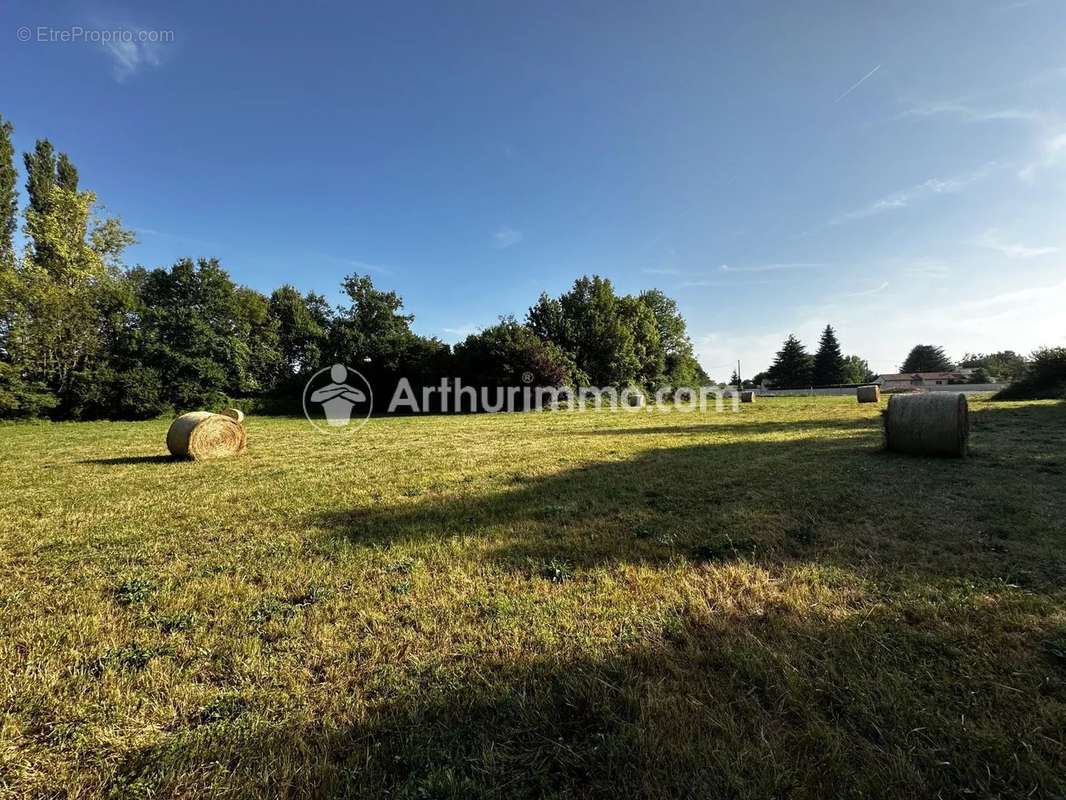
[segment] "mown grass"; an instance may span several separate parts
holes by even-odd
[[[1066,791],[1066,405],[977,402],[972,457],[961,461],[906,458],[881,453],[878,410],[846,398],[761,400],[737,413],[684,414],[585,412],[373,420],[352,440],[317,435],[303,420],[250,418],[247,456],[227,462],[175,463],[161,457],[167,422],[0,426],[0,792],[12,797],[832,797],[1063,797]]]

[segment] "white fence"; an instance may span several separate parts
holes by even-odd
[[[998,392],[1009,384],[958,384],[956,385],[943,385],[926,387],[931,391],[951,391],[965,393],[992,392]]]
[[[856,387],[832,387],[830,388],[786,389],[777,390],[771,389],[757,389],[756,394],[761,397],[790,396],[855,396]],[[932,385],[921,387],[924,391],[966,393],[996,392],[1004,388],[1007,384],[996,383],[998,384],[956,384]]]

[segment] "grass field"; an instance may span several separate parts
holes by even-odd
[[[162,456],[167,422],[12,425],[0,427],[0,794],[11,797],[759,797],[1066,797],[1066,404],[977,402],[971,459],[911,459],[881,452],[878,409],[843,398],[763,400],[736,413],[683,414],[586,412],[372,420],[351,440],[316,434],[303,419],[249,418],[247,455],[231,461],[175,464]]]

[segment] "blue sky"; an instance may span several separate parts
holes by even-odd
[[[813,348],[823,324],[833,322],[846,352],[866,356],[876,371],[892,371],[915,342],[943,344],[950,353],[1066,344],[1066,9],[1058,0],[968,0],[902,3],[341,3],[45,3],[8,0],[0,10],[0,71],[5,77],[0,113],[14,122],[19,152],[46,135],[79,166],[83,183],[140,236],[127,261],[165,266],[182,256],[218,256],[237,281],[267,292],[285,281],[335,297],[341,276],[356,270],[401,293],[420,333],[453,341],[509,312],[521,317],[542,289],[557,294],[582,273],[605,274],[624,292],[656,286],[679,299],[702,363],[721,379],[739,357],[747,374],[766,367],[786,333],[795,332]],[[88,31],[131,30],[132,42],[85,41]],[[172,41],[140,43],[142,30]]]

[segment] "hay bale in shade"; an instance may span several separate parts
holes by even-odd
[[[965,395],[959,393],[935,392],[924,394],[892,395],[884,414],[885,445],[888,450],[917,455],[934,455],[960,457],[966,456],[969,432],[968,404]]]
[[[230,418],[239,423],[243,423],[245,416],[244,412],[239,409],[233,408],[227,408],[220,412],[221,414]]]
[[[755,400],[755,392],[751,390],[740,391],[740,403],[753,403]]]
[[[205,411],[185,413],[174,420],[167,433],[167,448],[173,456],[200,460],[238,455],[246,450],[246,436],[243,425],[228,416]]]
[[[880,401],[880,390],[878,386],[874,385],[859,386],[856,391],[858,403],[875,403]]]

